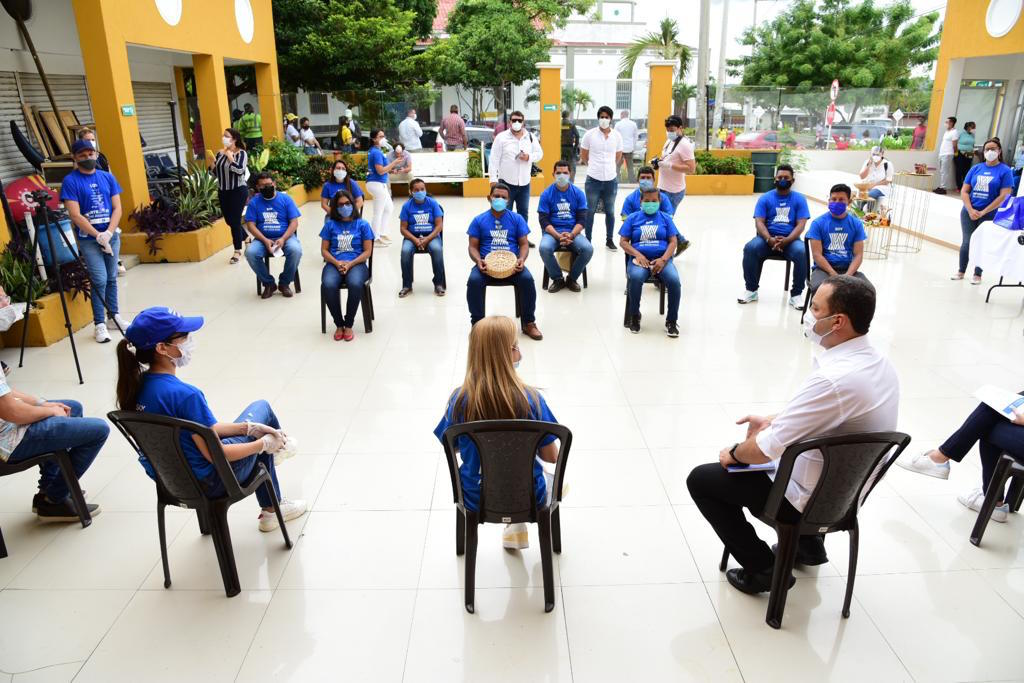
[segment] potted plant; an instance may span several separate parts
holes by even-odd
[[[739,156],[717,156],[706,150],[696,151],[696,173],[687,177],[686,185],[687,195],[734,195],[749,194],[753,193],[754,179],[751,159]]]

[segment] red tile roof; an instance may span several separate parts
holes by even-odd
[[[438,0],[437,9],[432,28],[435,33],[440,32],[445,32],[447,28],[449,14],[454,10],[458,0]]]

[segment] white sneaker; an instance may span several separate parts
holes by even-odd
[[[803,295],[798,295],[796,296],[791,296],[788,301],[789,306],[799,311],[803,311],[804,307],[804,299]]]
[[[743,296],[737,298],[737,303],[742,304],[752,303],[758,301],[758,292],[753,292],[748,290],[744,290]]]
[[[279,501],[279,506],[283,517],[286,522],[297,518],[305,514],[307,507],[306,501],[300,499],[294,500],[283,499]],[[259,517],[259,530],[263,532],[268,532],[273,531],[279,528],[279,523],[275,511],[261,511]]]
[[[123,266],[123,262],[119,261],[118,264],[118,275],[122,275],[126,273],[126,269],[124,265]]]
[[[119,326],[122,332],[130,326],[131,322],[130,320],[125,320],[118,312],[109,317]]]
[[[905,459],[898,460],[896,464],[902,468],[917,473],[942,479],[949,479],[950,465],[948,461],[942,464],[936,463],[928,456],[928,451],[912,456],[909,460]]]
[[[980,488],[966,492],[957,497],[958,502],[973,511],[980,512],[984,502],[985,495]],[[1007,522],[1008,514],[1008,504],[1005,503],[994,508],[991,516],[991,520],[996,522],[1003,523]]]
[[[385,242],[382,238],[377,238],[374,243],[376,247],[385,247],[389,246],[389,242]]]
[[[284,435],[284,446],[274,454],[274,460],[275,466],[279,466],[283,461],[291,458],[298,454],[298,450],[297,441],[292,437],[288,435]]]
[[[503,548],[511,550],[523,550],[529,548],[528,531],[526,523],[507,524],[503,533]]]
[[[94,335],[95,341],[99,343],[106,343],[111,341],[111,337],[108,331],[107,327],[104,323],[95,324]]]

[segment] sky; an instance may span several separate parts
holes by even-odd
[[[699,0],[636,0],[636,20],[647,24],[652,31],[657,30],[659,22],[666,16],[676,19],[680,27],[682,42],[697,47],[699,39]],[[735,58],[745,54],[746,48],[737,43],[744,29],[751,25],[754,13],[754,0],[729,0],[729,13],[726,54],[728,58]],[[718,67],[723,0],[711,0],[710,36],[710,70],[715,75]],[[786,0],[756,0],[758,23],[772,18],[785,11],[789,4]],[[938,11],[941,19],[945,6],[944,0],[911,0],[911,4],[921,15],[930,11]],[[884,0],[877,4],[885,4]]]

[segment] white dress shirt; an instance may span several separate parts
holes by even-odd
[[[877,165],[869,158],[862,167],[862,172],[866,168],[868,172],[863,182],[872,183],[876,183],[887,180],[891,183],[887,185],[879,185],[873,189],[878,189],[884,197],[889,194],[894,176],[893,165],[891,161],[884,159]]]
[[[636,148],[638,137],[638,128],[636,123],[628,118],[618,120],[614,127],[615,131],[619,133],[622,138],[623,144],[622,152],[626,153],[632,153]]]
[[[398,131],[400,140],[407,150],[412,151],[422,149],[422,144],[420,138],[422,135],[422,129],[414,118],[408,116],[399,124]]]
[[[523,130],[521,137],[517,138],[511,129],[506,129],[495,137],[490,154],[490,168],[489,172],[491,183],[500,181],[507,184],[521,186],[530,184],[532,164],[541,160],[543,156],[543,151],[538,140],[529,131]],[[530,158],[526,161],[517,158],[520,153],[527,153]]]
[[[807,439],[855,432],[896,430],[899,402],[899,383],[895,370],[889,361],[872,347],[865,336],[860,336],[825,351],[815,361],[815,369],[769,426],[754,437],[761,451],[772,460],[779,460],[788,446]],[[785,496],[797,510],[803,511],[820,478],[823,460],[819,450],[811,450],[797,457]]]
[[[939,156],[953,156],[955,152],[955,147],[961,133],[954,126],[954,128],[944,132],[940,145]]]
[[[611,129],[606,137],[600,127],[595,127],[587,131],[580,143],[581,149],[588,150],[587,176],[602,182],[617,179],[618,175],[616,160],[616,152],[623,152],[623,143],[622,136],[616,130]]]

